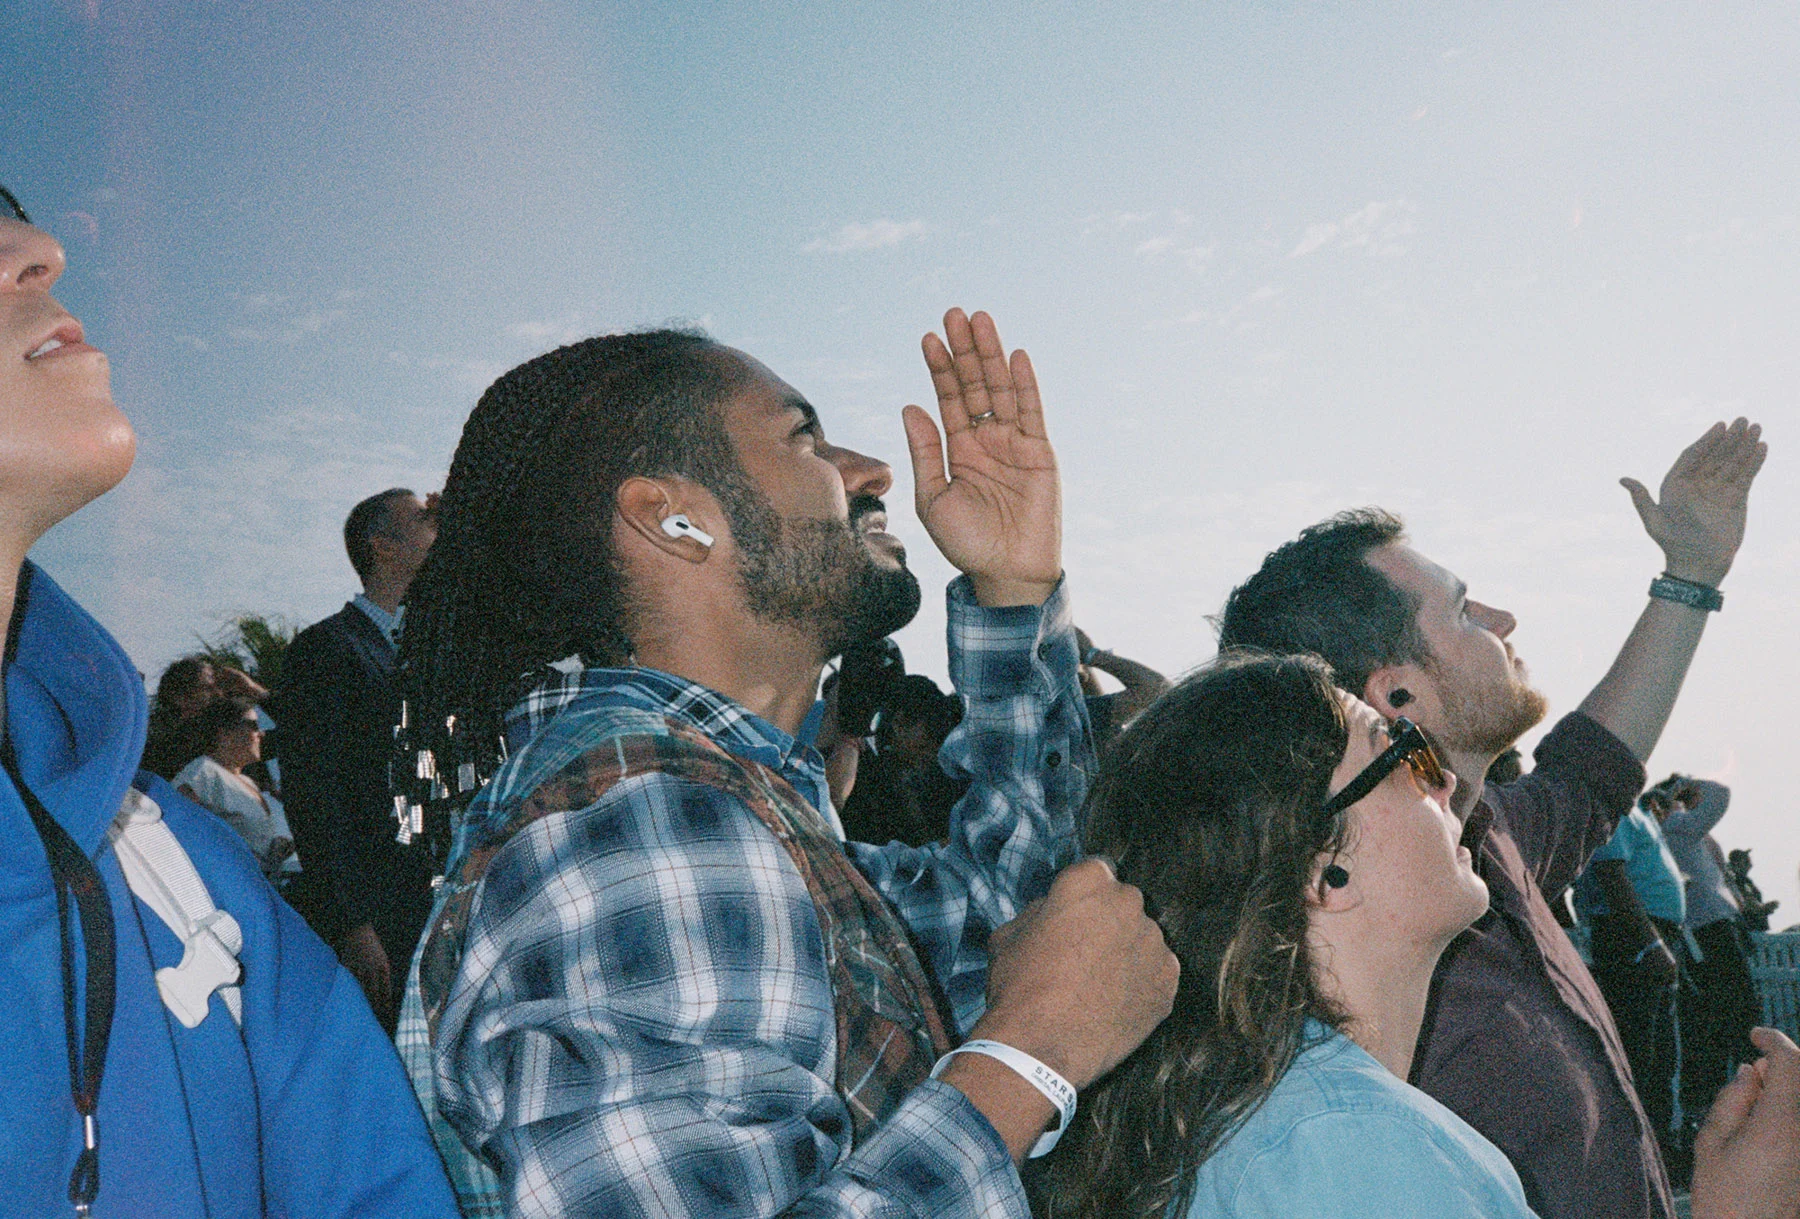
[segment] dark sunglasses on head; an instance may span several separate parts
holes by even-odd
[[[1336,794],[1327,799],[1323,809],[1329,814],[1336,814],[1348,808],[1369,794],[1401,764],[1405,763],[1429,790],[1441,790],[1446,784],[1446,772],[1432,744],[1421,728],[1406,718],[1398,717],[1389,726],[1390,745]]]
[[[24,223],[28,224],[32,223],[28,215],[14,195],[2,185],[0,185],[0,198],[15,218]]]

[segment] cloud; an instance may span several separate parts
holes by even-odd
[[[1171,256],[1182,261],[1191,269],[1197,272],[1204,269],[1216,252],[1216,245],[1212,243],[1202,244],[1196,243],[1184,244],[1172,235],[1159,235],[1144,240],[1135,247],[1134,252],[1139,258],[1158,259],[1164,256]]]
[[[478,392],[484,390],[512,366],[512,362],[436,355],[421,356],[398,350],[392,350],[387,353],[388,362],[399,367],[447,374],[454,385],[463,390]]]
[[[593,329],[586,324],[584,314],[572,312],[561,318],[523,321],[510,324],[505,327],[507,337],[541,348],[557,347],[591,336]]]
[[[873,250],[894,246],[906,241],[923,237],[928,230],[924,222],[916,220],[904,222],[883,218],[866,223],[854,222],[845,224],[829,236],[810,241],[800,247],[801,252],[836,254]]]
[[[1305,257],[1329,246],[1345,249],[1363,249],[1373,256],[1387,257],[1405,254],[1404,239],[1415,231],[1413,220],[1417,208],[1405,198],[1386,201],[1373,201],[1341,220],[1311,224],[1290,254],[1291,258]]]
[[[93,214],[85,211],[74,210],[63,213],[63,218],[79,229],[85,237],[90,238],[97,236],[99,229],[99,222]]]
[[[260,344],[264,343],[293,344],[319,335],[332,328],[347,315],[343,309],[321,310],[314,309],[294,317],[284,324],[273,328],[261,328],[242,326],[229,327],[227,332],[230,337],[242,343]]]
[[[1100,231],[1120,232],[1127,228],[1146,223],[1154,218],[1154,213],[1116,210],[1108,213],[1094,213],[1083,218],[1081,222],[1084,235]]]
[[[1194,309],[1183,314],[1149,323],[1146,328],[1152,332],[1171,328],[1213,324],[1241,334],[1254,329],[1261,324],[1254,311],[1281,295],[1282,289],[1272,284],[1263,284],[1243,299],[1222,309]]]

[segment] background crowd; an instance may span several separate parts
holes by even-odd
[[[224,819],[243,836],[278,890],[343,957],[392,1033],[399,1000],[395,962],[409,961],[419,942],[433,874],[443,866],[425,845],[396,842],[406,817],[389,788],[415,761],[394,731],[400,713],[392,669],[398,606],[430,540],[435,500],[397,487],[365,499],[348,517],[344,536],[365,590],[331,620],[370,653],[362,669],[347,670],[341,657],[320,661],[306,642],[290,652],[291,632],[257,618],[238,620],[221,643],[171,662],[156,683],[144,764]],[[1749,967],[1776,903],[1761,901],[1745,850],[1726,850],[1715,836],[1732,795],[1722,783],[1676,773],[1649,788],[1573,885],[1549,897],[1605,993],[1674,1181],[1685,1188],[1695,1136],[1714,1097],[1740,1064],[1758,1056],[1748,1034],[1765,1016]],[[849,840],[922,846],[947,839],[952,809],[968,787],[941,767],[938,753],[962,717],[962,702],[927,676],[909,671],[898,643],[885,639],[851,648],[828,669],[805,734],[824,756],[831,797]],[[1170,685],[1164,675],[1113,650],[1100,649],[1077,628],[1081,682],[1097,747],[1103,749]],[[308,850],[299,853],[283,807],[280,756],[290,740],[304,768],[320,765],[307,750],[331,757],[335,784],[360,793],[361,812],[336,792],[302,815]],[[285,726],[310,688],[313,700],[353,699],[343,732],[326,748]],[[1494,760],[1486,781],[1506,785],[1529,771],[1514,746]],[[374,915],[345,913],[350,903],[359,911],[386,909],[378,937],[357,934]],[[345,695],[346,681],[375,693]]]

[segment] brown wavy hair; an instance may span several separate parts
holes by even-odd
[[[1118,878],[1139,887],[1183,968],[1174,1010],[1137,1051],[1084,1095],[1065,1152],[1048,1162],[1039,1196],[1053,1216],[1159,1219],[1189,1207],[1197,1169],[1265,1099],[1304,1046],[1308,1016],[1340,1028],[1345,1018],[1317,987],[1307,941],[1307,894],[1319,856],[1342,848],[1342,819],[1322,813],[1333,771],[1346,753],[1348,726],[1327,665],[1316,657],[1236,653],[1189,675],[1138,717],[1109,751],[1087,808],[1086,848],[1116,861]]]

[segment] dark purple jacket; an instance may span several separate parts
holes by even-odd
[[[1464,837],[1492,894],[1489,912],[1451,945],[1437,968],[1411,1082],[1450,1108],[1501,1149],[1517,1169],[1532,1207],[1544,1219],[1673,1219],[1673,1198],[1654,1135],[1634,1090],[1624,1051],[1604,998],[1544,898],[1567,887],[1632,806],[1644,783],[1645,770],[1620,740],[1584,714],[1566,716],[1538,746],[1535,771],[1508,785],[1487,785],[1465,825]]]

